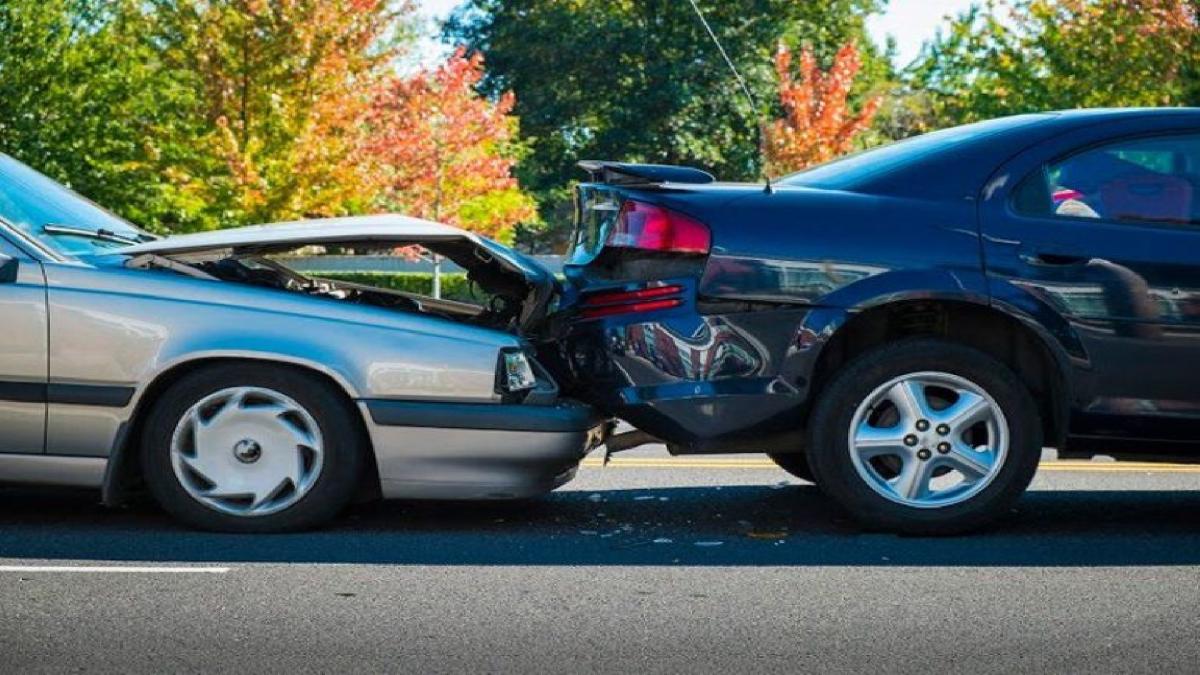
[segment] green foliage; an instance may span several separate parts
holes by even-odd
[[[1200,69],[1200,36],[1196,24],[1196,8],[1187,0],[1020,0],[1013,7],[990,0],[961,15],[927,47],[911,73],[910,88],[917,104],[913,110],[915,131],[1024,112],[1084,107],[1196,105],[1196,75]]]
[[[274,221],[401,209],[407,213],[448,221],[488,235],[511,239],[513,220],[537,221],[533,200],[521,191],[508,170],[520,155],[516,120],[508,115],[511,103],[482,100],[472,85],[483,75],[480,60],[456,57],[440,69],[405,79],[395,71],[397,55],[412,40],[412,0],[0,0],[0,148],[139,224],[160,232],[183,232]],[[432,213],[396,196],[418,193],[425,164],[412,155],[379,154],[377,139],[424,141],[441,105],[450,112],[449,131],[435,139],[438,203],[454,205],[454,212]],[[398,114],[370,117],[385,100]]]
[[[387,0],[143,0],[142,5],[156,51],[151,58],[164,68],[191,75],[199,106],[192,112],[203,131],[199,134],[163,142],[197,147],[205,161],[176,164],[170,180],[194,188],[204,201],[193,222],[174,229],[203,229],[298,218],[347,215],[372,210],[378,190],[373,179],[372,164],[362,151],[362,121],[375,87],[388,75],[408,3]]]
[[[162,177],[167,165],[190,158],[194,151],[184,144],[164,149],[158,139],[188,137],[201,133],[190,113],[194,110],[193,82],[186,74],[163,68],[153,59],[154,45],[148,40],[145,19],[134,0],[6,0],[0,4],[0,148],[127,217],[150,225],[173,220],[199,206],[192,194]]]
[[[312,276],[361,284],[422,295],[431,295],[433,283],[432,274],[424,272],[405,272],[401,273],[379,272],[314,272],[308,274]],[[485,295],[473,287],[464,273],[441,274],[442,298],[477,304],[485,299]]]
[[[570,183],[581,176],[574,163],[595,158],[700,165],[727,179],[756,179],[762,172],[757,118],[778,119],[782,114],[772,56],[781,41],[794,51],[810,46],[821,69],[829,68],[839,47],[850,42],[862,52],[862,67],[848,97],[851,110],[887,91],[873,127],[855,140],[857,147],[949,125],[1034,110],[1120,105],[1200,105],[1200,31],[1195,0],[987,0],[947,25],[898,83],[887,55],[865,37],[864,20],[887,0],[700,0],[713,27],[755,93],[760,110],[751,110],[686,0],[464,0],[443,36],[485,56],[486,73],[478,88],[513,138],[498,132],[477,147],[506,147],[482,155],[493,171],[485,188],[476,183],[482,171],[464,162],[453,181],[435,180],[459,197],[452,216],[463,225],[541,252],[561,249],[571,219]],[[395,69],[395,57],[413,39],[410,0],[0,0],[0,148],[143,226],[166,233],[239,225],[283,218],[374,212],[391,206],[414,210],[416,181],[395,168],[417,166],[411,157],[381,156],[369,144],[387,135],[361,124],[364,111],[379,103],[382,84],[402,82]],[[426,122],[438,96],[395,101],[390,133],[407,122]],[[499,219],[497,214],[530,213],[529,193],[538,199],[541,218]],[[411,137],[421,141],[429,136],[419,123],[411,124]],[[424,284],[419,275],[387,283]],[[519,186],[510,183],[508,170],[514,160]],[[448,291],[466,282],[447,276]],[[471,130],[460,118],[450,129]]]
[[[489,69],[481,87],[491,95],[513,90],[523,133],[530,144],[530,153],[517,170],[522,183],[540,198],[544,221],[564,223],[563,187],[580,177],[575,162],[589,158],[699,165],[727,179],[756,179],[762,167],[755,113],[780,116],[772,57],[779,42],[811,45],[825,68],[841,44],[854,41],[864,52],[864,66],[859,96],[889,76],[890,64],[865,37],[863,18],[881,7],[879,0],[833,0],[825,3],[770,0],[701,1],[711,24],[748,81],[763,109],[752,112],[686,0],[469,0],[453,15],[444,32],[447,40],[483,52]],[[518,232],[519,240],[532,233]]]

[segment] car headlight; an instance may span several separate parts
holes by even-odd
[[[533,389],[536,385],[536,378],[531,364],[527,356],[523,351],[502,351],[501,360],[500,384],[506,392],[518,392]]]

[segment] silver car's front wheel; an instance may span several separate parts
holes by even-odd
[[[190,496],[202,504],[226,514],[247,517],[268,515],[289,508],[305,497],[320,477],[324,462],[323,443],[320,427],[310,413],[292,398],[271,389],[244,386],[223,389],[198,401],[182,416],[172,436],[171,459],[175,476]]]
[[[283,532],[312,527],[334,516],[350,501],[366,476],[369,446],[358,411],[347,397],[319,375],[291,367],[249,362],[231,362],[205,367],[183,377],[159,395],[144,425],[141,448],[142,468],[148,487],[163,507],[182,520],[199,528],[236,532]]]

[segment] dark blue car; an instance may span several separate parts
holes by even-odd
[[[786,177],[772,185],[720,183],[696,168],[584,162],[593,179],[578,188],[577,229],[566,274],[570,283],[562,339],[543,347],[574,394],[637,426],[636,440],[662,439],[674,453],[767,452],[788,472],[814,481],[867,526],[914,533],[951,533],[976,527],[1004,512],[1032,481],[1043,446],[1057,447],[1061,456],[1108,455],[1200,459],[1200,110],[1194,109],[1076,111],[1016,116],[940,131],[862,153]]]

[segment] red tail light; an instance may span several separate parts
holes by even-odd
[[[583,297],[581,301],[582,308],[580,313],[583,318],[596,318],[620,314],[652,311],[677,307],[683,304],[683,300],[680,296],[684,289],[678,285],[668,285],[627,291],[607,291],[590,294]]]
[[[627,200],[623,204],[607,238],[606,245],[612,247],[634,248],[644,250],[688,254],[706,254],[710,251],[711,239],[709,229],[703,223],[684,215],[656,205],[631,200]]]

